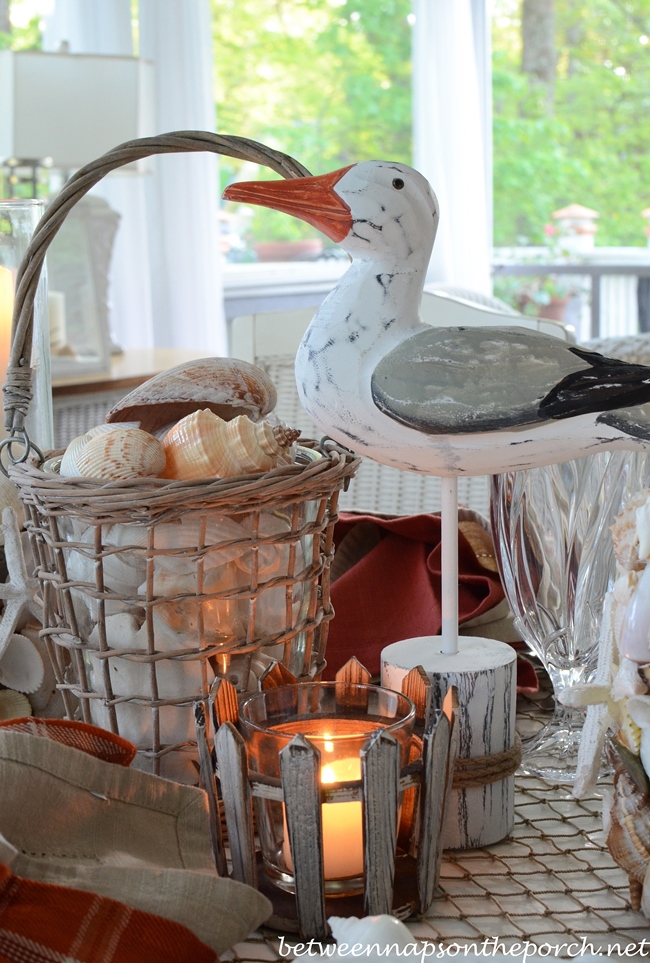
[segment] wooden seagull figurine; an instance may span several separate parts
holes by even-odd
[[[616,361],[550,336],[519,327],[430,327],[419,318],[420,300],[439,218],[438,202],[426,179],[414,169],[399,163],[370,160],[325,175],[278,181],[235,183],[226,189],[224,198],[274,208],[308,221],[353,256],[351,266],[317,311],[298,349],[295,371],[300,400],[311,417],[330,437],[361,454],[395,467],[438,476],[480,475],[528,468],[573,459],[605,449],[650,449],[650,367]]]

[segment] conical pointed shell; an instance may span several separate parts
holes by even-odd
[[[628,773],[622,770],[615,778],[614,797],[610,812],[611,823],[607,839],[607,845],[615,862],[623,868],[630,877],[642,882],[650,860],[650,798],[636,787]]]
[[[0,682],[9,689],[28,694],[36,691],[42,684],[45,672],[43,660],[38,650],[31,640],[22,635],[16,634],[11,636],[8,644],[0,660]]]
[[[176,421],[199,409],[208,409],[227,421],[243,413],[257,422],[272,410],[278,401],[274,384],[261,369],[242,360],[230,358],[208,358],[189,362],[160,373],[135,389],[110,410],[106,418],[107,422],[138,421],[142,430],[151,431]]]
[[[164,477],[178,479],[209,478],[224,478],[249,473],[270,470],[276,466],[281,455],[288,450],[298,433],[282,427],[272,426],[266,422],[254,423],[244,416],[240,416],[227,423],[209,410],[205,409],[188,415],[174,426],[164,438],[163,443],[167,461]]]
[[[165,454],[161,443],[147,432],[132,428],[116,428],[115,430],[100,434],[93,438],[77,453],[76,460],[78,474],[82,476],[110,480],[123,480],[131,478],[159,476],[165,467]]]
[[[32,716],[32,708],[27,696],[20,692],[9,689],[0,690],[0,721]]]

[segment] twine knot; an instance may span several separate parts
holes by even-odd
[[[22,431],[33,394],[31,380],[32,373],[29,366],[22,367],[10,364],[7,373],[7,380],[3,387],[5,415],[5,428],[10,431],[14,429]]]

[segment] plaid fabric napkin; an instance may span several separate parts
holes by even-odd
[[[100,895],[20,878],[14,875],[7,866],[0,864],[0,960],[7,963],[162,963],[216,963],[218,956],[185,927],[173,921],[149,914]]]
[[[119,737],[94,726],[65,720],[20,718],[0,722],[0,963],[171,963],[212,961],[268,918],[272,908],[269,900],[253,888],[216,874],[210,852],[207,803],[204,791],[128,768],[136,748]]]

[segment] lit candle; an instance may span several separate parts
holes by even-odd
[[[334,803],[323,803],[321,808],[324,874],[325,881],[361,876],[364,870],[362,806],[360,800]],[[321,760],[325,762],[321,769],[321,785],[328,785],[361,779],[361,765],[359,756],[347,758],[323,760],[324,754],[334,752],[334,744],[325,733],[322,744],[319,740],[311,738],[321,751]],[[288,833],[285,815],[284,830],[283,855],[289,871],[293,872],[293,867],[288,840]]]
[[[14,299],[14,283],[12,271],[0,265],[0,374],[1,384],[5,381],[11,346],[11,329]]]

